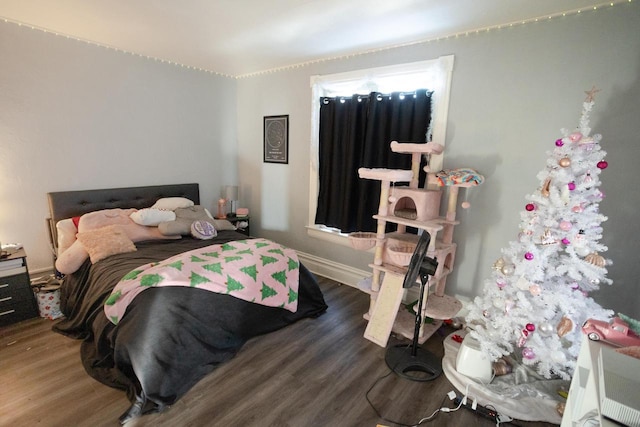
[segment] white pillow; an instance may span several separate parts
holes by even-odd
[[[151,208],[153,209],[170,210],[172,211],[179,208],[184,208],[194,206],[194,202],[186,198],[180,197],[169,197],[167,198],[162,198],[157,201]]]
[[[176,219],[176,214],[171,210],[164,210],[152,208],[145,208],[132,213],[130,217],[134,222],[140,225],[147,226],[157,226],[160,222],[173,221]]]
[[[78,231],[76,227],[71,218],[56,222],[56,227],[57,233],[58,247],[57,256],[59,256],[71,246],[76,240],[76,235]]]

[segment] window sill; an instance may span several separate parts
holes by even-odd
[[[340,232],[316,225],[310,225],[306,227],[307,229],[307,234],[311,237],[327,241],[344,246],[351,247],[348,237],[348,235]]]

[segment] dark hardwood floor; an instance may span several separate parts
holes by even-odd
[[[384,360],[385,350],[362,337],[366,324],[362,317],[368,307],[368,296],[356,289],[320,277],[320,282],[329,306],[328,312],[317,319],[306,319],[279,331],[250,340],[236,357],[203,379],[175,404],[162,413],[150,415],[129,422],[126,426],[358,426],[395,425],[391,420],[410,425],[429,415],[442,405],[453,406],[445,394],[454,389],[444,375],[431,382],[412,382],[390,374]],[[118,426],[118,418],[130,405],[124,392],[107,387],[89,377],[83,369],[79,355],[80,343],[51,331],[52,322],[42,319],[33,319],[0,329],[0,426]],[[456,412],[438,414],[433,421],[424,425],[445,426],[496,426],[494,422],[461,408]],[[429,339],[423,346],[439,356],[443,353],[442,339],[448,330]],[[554,424],[514,421],[512,425],[543,427]],[[368,396],[382,417],[373,410],[364,395],[375,384]]]

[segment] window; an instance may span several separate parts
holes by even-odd
[[[351,96],[355,94],[366,95],[372,92],[390,93],[395,92],[412,92],[423,87],[433,91],[432,120],[430,134],[433,141],[444,145],[451,78],[453,66],[453,56],[447,56],[432,60],[329,75],[311,77],[312,95],[312,133],[311,162],[309,208],[309,235],[338,242],[342,244],[348,244],[344,235],[338,230],[329,228],[319,224],[314,224],[319,187],[318,183],[319,123],[320,106],[318,100],[322,97]],[[431,168],[442,169],[442,155],[434,156],[430,160]]]

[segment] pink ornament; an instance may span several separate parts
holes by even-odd
[[[574,182],[570,182],[569,184],[568,182],[568,189],[571,191],[575,190],[576,186]]]
[[[526,338],[525,338],[521,336],[519,339],[518,344],[517,342],[518,347],[523,347],[526,343]]]
[[[584,210],[583,209],[582,205],[577,205],[571,208],[572,212],[576,213],[580,213]]]
[[[564,144],[563,140],[562,139],[558,139],[555,141],[555,145],[558,147],[562,147]]]
[[[577,142],[581,140],[583,135],[579,132],[575,132],[569,135],[569,139],[573,142]]]
[[[561,221],[559,225],[560,229],[564,231],[569,231],[572,227],[572,226],[571,222],[567,221]]]
[[[522,349],[522,356],[526,359],[531,360],[535,358],[536,356],[534,350],[528,347],[526,347]]]
[[[521,331],[522,337],[527,338],[529,333],[529,331],[525,329],[524,329]]]
[[[470,208],[471,204],[469,203],[471,202],[465,201],[461,203],[461,207],[464,209],[466,209]]]
[[[500,289],[504,289],[504,287],[508,284],[504,280],[499,278],[499,279],[496,280],[496,283],[499,288]]]
[[[597,163],[597,167],[600,169],[606,169],[608,166],[608,162],[604,161],[600,161]]]
[[[524,256],[525,259],[531,261],[529,260],[533,260],[534,256],[531,252],[526,252]]]
[[[529,323],[525,325],[527,331],[531,332],[535,331],[535,325],[531,323]]]
[[[568,245],[570,244],[570,240],[569,239],[565,237],[565,239],[564,237],[561,241],[564,245]]]
[[[535,205],[532,203],[528,203],[525,207],[525,208],[527,211],[531,211],[535,210]]]
[[[529,286],[529,291],[533,296],[537,296],[540,295],[542,290],[540,286],[537,284],[533,284]]]

